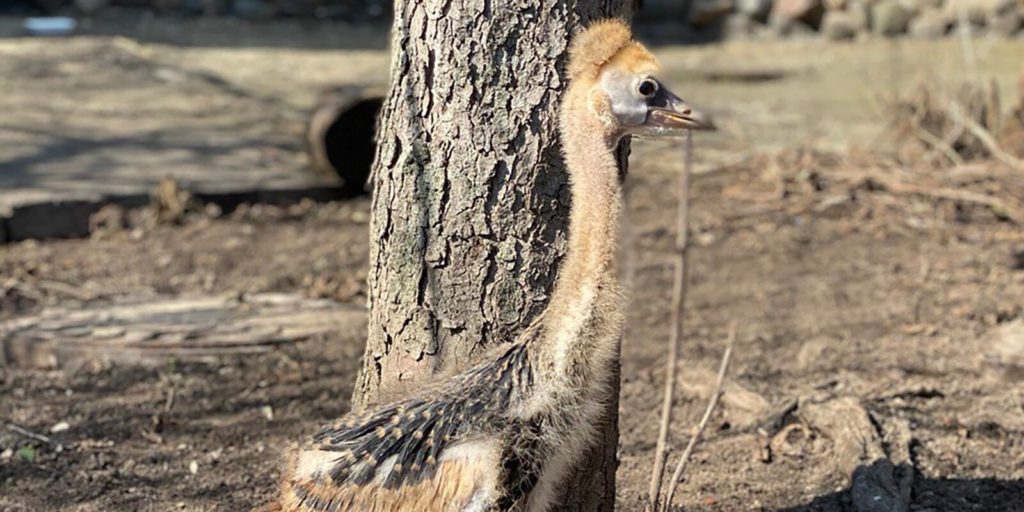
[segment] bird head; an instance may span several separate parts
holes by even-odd
[[[689,130],[714,130],[715,126],[708,115],[695,108],[669,90],[655,77],[660,69],[658,61],[644,46],[634,40],[628,27],[622,20],[612,19],[596,23],[585,30],[575,38],[570,50],[569,74],[574,88],[584,88],[590,108],[596,116],[619,135],[678,136]]]

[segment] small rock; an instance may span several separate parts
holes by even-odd
[[[699,232],[694,235],[694,240],[698,246],[705,247],[710,245],[714,243],[716,238],[715,234],[711,232]]]
[[[213,219],[218,219],[223,215],[223,211],[221,207],[215,203],[210,202],[206,204],[203,208],[203,214],[207,217]]]
[[[190,78],[182,71],[176,69],[165,67],[161,67],[153,70],[153,77],[156,79],[169,84],[181,84],[185,82]]]
[[[130,477],[134,475],[133,471],[137,464],[135,460],[131,459],[127,459],[120,465],[117,471],[120,475]]]
[[[740,39],[747,38],[753,35],[755,31],[756,23],[750,16],[742,13],[734,13],[725,19],[722,29],[722,35],[727,39]]]
[[[128,220],[125,210],[121,206],[114,204],[109,204],[104,206],[90,216],[89,221],[89,230],[91,235],[100,237],[124,230],[128,225]]]
[[[198,470],[198,462],[194,460],[191,460],[188,467],[190,473],[194,475],[197,474]]]
[[[902,0],[883,0],[872,5],[870,11],[871,28],[874,33],[889,36],[893,36],[905,33],[911,20],[914,16],[914,12],[913,8]]]
[[[723,385],[721,400],[723,408],[723,415],[733,427],[744,429],[755,426],[770,409],[770,404],[766,398],[736,382],[730,382]],[[692,367],[681,370],[678,381],[679,389],[683,394],[705,400],[709,398],[714,391],[712,384],[716,380],[714,371],[706,368]]]
[[[273,408],[269,405],[265,405],[260,407],[261,414],[269,421],[273,421],[274,415]]]
[[[824,337],[817,337],[809,340],[803,343],[796,357],[795,362],[798,369],[805,369],[819,367],[826,362],[830,351],[840,343],[830,338]]]
[[[853,20],[855,20],[858,31],[867,31],[869,27],[870,8],[873,4],[865,0],[850,0],[849,7],[845,10],[849,12]]]
[[[771,30],[771,37],[787,37],[793,39],[812,39],[818,35],[815,29],[800,21],[796,20],[788,20],[772,19],[769,26]]]
[[[736,11],[746,15],[753,19],[762,22],[766,22],[771,11],[773,2],[772,0],[736,0],[735,5]]]
[[[1022,18],[1020,13],[1016,11],[1005,12],[1007,13],[994,14],[989,20],[989,26],[994,33],[1002,36],[1011,37],[1017,34],[1022,29]]]
[[[822,36],[829,40],[835,41],[844,40],[850,40],[854,38],[858,31],[858,27],[851,13],[847,11],[840,11],[836,10],[826,12],[822,21],[821,30]]]
[[[949,20],[959,20],[962,12],[970,24],[979,27],[984,27],[991,13],[1000,12],[1009,1],[1011,3],[1016,0],[958,0],[946,2],[943,12]]]
[[[1024,379],[1024,318],[1003,324],[994,331],[988,344],[990,348],[984,358],[985,362],[1002,373],[1006,379],[1018,381]]]
[[[60,433],[69,430],[70,426],[69,423],[65,421],[61,421],[54,425],[50,429],[50,433],[54,434]]]
[[[851,14],[857,20],[859,29],[863,30],[867,30],[869,26],[870,10],[875,1],[870,0],[848,0],[845,11]]]
[[[159,223],[178,224],[183,222],[187,212],[197,209],[197,202],[189,191],[182,189],[177,182],[171,179],[163,179],[151,194],[151,201],[157,214],[157,219]]]
[[[801,22],[815,29],[820,26],[824,13],[824,5],[822,0],[776,0],[773,6],[770,17],[774,23],[788,24],[797,21]]]
[[[910,22],[908,31],[910,36],[923,39],[937,39],[947,34],[953,22],[944,14],[938,11],[930,10],[922,13]]]
[[[1017,11],[1021,6],[1018,0],[960,0],[957,2],[950,2],[955,4],[964,3],[972,12],[972,17],[978,11],[982,11],[985,15],[1002,14]]]
[[[14,454],[14,450],[10,448],[6,448],[1,454],[0,452],[0,460],[8,460],[12,458]]]

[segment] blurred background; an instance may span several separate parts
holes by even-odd
[[[374,154],[375,119],[388,81],[391,3],[383,0],[1,0],[0,5],[0,423],[0,510],[244,509],[272,495],[281,448],[346,409],[365,340],[370,193],[364,185]],[[643,0],[635,18],[636,31],[661,60],[672,89],[712,112],[721,131],[696,138],[691,282],[679,414],[693,423],[705,405],[728,321],[743,322],[731,383],[681,493],[689,510],[864,510],[849,479],[857,445],[881,454],[896,506],[871,510],[1018,510],[1024,498],[1024,44],[1024,1],[1009,0]],[[641,140],[633,143],[627,243],[635,293],[623,363],[618,506],[633,511],[644,497],[656,430],[672,268],[674,185],[680,164],[678,144]]]

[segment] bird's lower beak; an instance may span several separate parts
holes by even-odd
[[[668,134],[685,130],[715,130],[716,128],[710,117],[703,112],[693,107],[664,87],[661,87],[654,98],[648,103],[648,116],[645,124],[656,132]]]
[[[669,101],[666,107],[651,108],[647,123],[663,129],[677,130],[681,129],[692,130],[717,130],[709,115],[691,106],[678,98],[673,101]]]

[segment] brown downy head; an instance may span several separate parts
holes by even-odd
[[[612,19],[595,23],[576,36],[570,50],[569,73],[571,82],[570,89],[573,93],[585,95],[587,106],[604,124],[618,135],[677,136],[684,134],[686,130],[711,130],[716,129],[709,116],[691,106],[667,89],[655,76],[660,69],[658,61],[644,46],[634,40],[628,26],[621,20]]]

